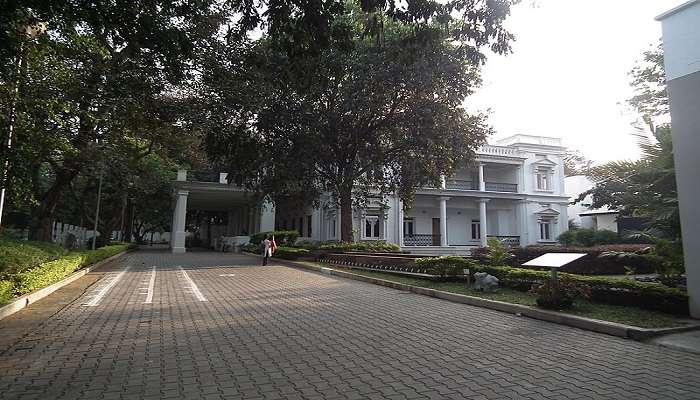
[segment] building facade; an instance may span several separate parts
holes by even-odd
[[[488,237],[495,237],[509,245],[555,244],[559,234],[568,229],[567,209],[568,197],[565,192],[563,158],[565,151],[560,139],[528,135],[515,135],[479,149],[476,164],[459,169],[454,176],[445,178],[439,187],[420,187],[410,208],[405,208],[400,199],[392,196],[372,201],[364,208],[353,210],[353,232],[355,241],[383,240],[399,245],[403,251],[419,254],[468,254],[474,247],[485,246]],[[277,206],[274,228],[299,230],[301,240],[320,241],[340,240],[340,211],[330,196],[322,196],[319,208],[293,209]]]

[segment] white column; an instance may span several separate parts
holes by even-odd
[[[446,189],[446,178],[443,174],[441,177],[441,189]]]
[[[397,234],[398,234],[397,241],[398,246],[404,246],[404,217],[403,202],[397,198],[397,223],[398,227]]]
[[[178,190],[176,193],[176,206],[174,211],[173,226],[173,232],[171,233],[172,249],[172,253],[183,253],[186,251],[185,246],[185,242],[186,234],[185,229],[187,206],[187,201],[189,192],[184,190]]]
[[[479,204],[480,226],[480,231],[481,235],[480,240],[480,244],[483,248],[487,246],[487,237],[488,233],[487,224],[487,215],[486,204],[490,199],[478,199]]]
[[[444,247],[448,246],[447,227],[447,218],[446,203],[449,197],[440,197],[440,234],[441,232],[440,241],[440,245]]]
[[[484,171],[484,163],[479,163],[478,178],[479,176],[479,190],[481,191],[485,191]]]
[[[518,234],[520,237],[520,246],[525,246],[529,244],[529,232],[527,210],[527,206],[528,202],[526,200],[522,200],[518,202]]]
[[[516,174],[517,192],[520,193],[524,192],[524,178],[523,173],[524,169],[523,166],[519,165],[516,170]]]

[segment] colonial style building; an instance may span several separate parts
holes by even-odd
[[[453,175],[444,179],[439,187],[425,187],[418,190],[410,208],[406,209],[399,198],[391,197],[370,201],[364,209],[354,210],[353,221],[354,240],[359,241],[383,240],[401,246],[402,250],[420,254],[467,254],[473,248],[486,245],[487,238],[494,237],[509,245],[554,244],[559,234],[567,229],[567,198],[564,188],[563,156],[564,152],[560,139],[527,135],[516,135],[482,147],[478,152],[476,163],[464,166]],[[173,251],[184,250],[186,209],[191,208],[220,212],[219,225],[212,229],[213,218],[195,228],[210,245],[215,245],[215,238],[240,236],[226,241],[245,242],[245,235],[273,229],[291,229],[300,231],[301,240],[323,241],[340,240],[340,213],[332,199],[327,196],[320,198],[320,208],[290,209],[280,205],[276,209],[270,204],[250,204],[249,194],[243,189],[227,184],[225,174],[221,174],[216,182],[199,182],[182,171],[179,175],[177,185],[177,200],[173,219],[176,232],[173,241]]]

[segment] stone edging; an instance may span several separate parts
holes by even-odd
[[[302,268],[325,274],[356,280],[384,286],[459,303],[481,307],[560,324],[619,337],[640,340],[662,335],[700,329],[700,324],[680,327],[655,329],[651,328],[643,328],[617,323],[587,318],[554,311],[545,310],[529,306],[515,304],[437,290],[419,287],[338,270],[328,267],[317,267],[286,260],[274,259],[275,262],[298,268]]]
[[[57,290],[82,277],[88,273],[122,256],[132,250],[126,250],[102,260],[84,267],[76,271],[70,275],[57,282],[28,294],[22,295],[4,306],[0,307],[0,320],[1,320],[17,312],[31,304],[49,295]]]

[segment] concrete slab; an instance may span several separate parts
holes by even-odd
[[[700,354],[700,331],[689,331],[691,332],[686,332],[667,335],[655,338],[648,341],[650,343],[656,344],[660,346],[693,353]]]

